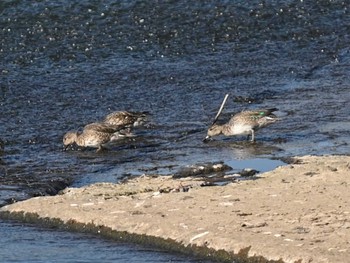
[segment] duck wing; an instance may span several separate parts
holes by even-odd
[[[106,123],[99,123],[95,122],[97,123],[91,123],[87,125],[84,127],[84,131],[91,131],[103,133],[107,133],[112,134],[121,130],[126,127],[119,125],[114,125]]]
[[[272,113],[279,110],[276,108],[269,108],[267,109],[262,109],[251,111],[246,111],[251,113],[248,114],[253,118],[256,119],[258,119],[269,116],[276,116],[273,114]]]
[[[232,116],[228,124],[231,125],[238,123],[249,125],[253,127],[258,126],[260,126],[260,121],[266,119],[277,119],[276,114],[275,116],[272,112],[279,110],[276,108],[269,108],[267,109],[249,110],[243,111]]]
[[[104,122],[109,123],[115,125],[125,125],[123,126],[133,125],[141,123],[145,121],[147,116],[147,112],[135,112],[121,111],[117,111],[109,114],[105,117]]]

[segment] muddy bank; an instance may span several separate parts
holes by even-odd
[[[202,247],[204,251],[225,251],[225,259],[243,259],[249,262],[276,262],[347,262],[350,255],[350,190],[350,156],[327,156],[319,157],[307,156],[295,158],[296,162],[259,175],[257,180],[236,181],[223,186],[203,187],[203,179],[194,177],[181,178],[146,176],[139,177],[120,184],[101,183],[79,188],[66,188],[61,195],[46,197],[37,197],[0,208],[2,216],[15,217],[24,213],[24,218],[35,215],[39,218],[54,222],[56,220],[69,224],[96,226],[107,231],[113,230],[146,238],[166,241],[183,248]]]
[[[27,163],[19,164],[14,164],[13,161],[5,161],[9,156],[9,152],[5,152],[5,142],[0,139],[0,207],[12,203],[25,200],[29,198],[38,196],[55,195],[60,191],[72,184],[74,172],[68,173],[73,169],[62,168],[58,168],[54,166],[48,167],[39,166],[35,168]],[[32,159],[29,163],[33,163]]]
[[[56,195],[58,192],[67,187],[72,183],[72,178],[65,176],[61,176],[54,178],[33,174],[21,177],[14,173],[8,171],[7,165],[0,163],[0,206],[24,200],[33,197],[39,196]]]
[[[37,180],[38,179],[34,176],[27,179],[21,180],[21,178],[14,178],[14,181],[10,183],[1,181],[6,180],[6,178],[1,178],[0,183],[0,192],[1,190],[0,199],[0,206],[28,199],[29,198],[39,196],[56,195],[60,191],[70,185],[72,180],[69,178],[60,178],[41,181]]]

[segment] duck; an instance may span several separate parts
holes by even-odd
[[[246,110],[238,113],[232,116],[228,122],[222,125],[216,124],[214,120],[214,122],[207,131],[207,135],[203,141],[206,142],[210,140],[214,136],[222,134],[225,136],[246,135],[248,140],[250,136],[253,143],[255,140],[255,132],[262,128],[274,123],[280,119],[272,113],[279,110],[276,108],[267,108],[269,109]]]
[[[126,127],[136,127],[141,125],[145,123],[146,122],[148,113],[146,112],[142,112],[122,111],[116,111],[109,114],[104,118],[103,122],[109,124],[120,126],[120,125]]]
[[[96,152],[99,152],[105,149],[107,149],[110,144],[121,139],[129,137],[134,137],[130,130],[121,125],[114,125],[106,123],[100,123],[96,122],[88,124],[84,127],[82,132],[78,131],[70,131],[65,134],[63,138],[63,143],[66,150],[69,145],[76,144],[82,147],[88,147],[97,148]]]

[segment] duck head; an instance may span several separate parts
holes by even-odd
[[[204,138],[203,142],[207,142],[211,140],[211,137],[219,135],[222,133],[222,126],[220,125],[214,124],[208,129],[207,134],[208,135]]]

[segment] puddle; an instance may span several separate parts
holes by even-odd
[[[280,160],[275,160],[260,158],[253,158],[255,159],[237,160],[226,160],[225,163],[233,168],[233,170],[252,169],[259,171],[261,173],[273,170],[278,167],[281,166],[286,165],[286,163]]]
[[[236,160],[231,160],[225,161],[224,165],[233,168],[226,171],[213,173],[206,177],[207,183],[205,186],[222,186],[227,184],[242,180],[254,180],[258,178],[254,175],[265,172],[270,171],[280,166],[287,165],[283,161],[260,158],[254,158],[256,159]]]

